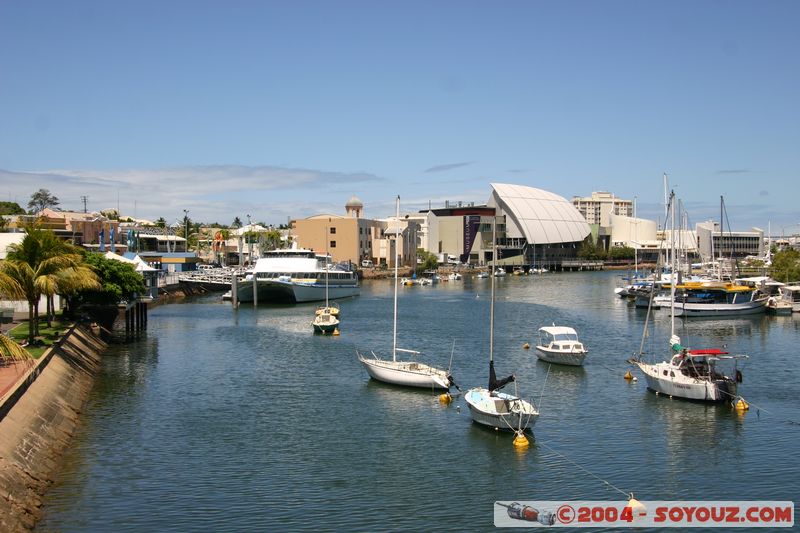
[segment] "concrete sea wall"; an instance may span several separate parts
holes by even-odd
[[[0,531],[27,531],[32,529],[41,514],[43,497],[59,468],[62,455],[78,425],[81,411],[84,407],[100,364],[100,356],[107,345],[85,326],[74,326],[46,353],[38,360],[24,379],[2,399],[0,406]]]

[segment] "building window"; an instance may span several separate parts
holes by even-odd
[[[336,242],[337,241],[333,240],[331,241],[330,242],[330,247],[332,248],[336,248]]]
[[[331,227],[330,230],[330,234],[336,234],[336,229],[335,227]]]

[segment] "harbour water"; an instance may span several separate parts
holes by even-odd
[[[743,417],[726,405],[707,405],[658,397],[646,390],[642,376],[635,384],[624,380],[627,359],[639,349],[646,314],[613,295],[617,272],[591,272],[498,279],[495,321],[495,361],[499,376],[515,372],[519,394],[535,399],[541,410],[530,449],[520,454],[511,444],[512,436],[473,425],[463,399],[444,406],[431,391],[405,390],[370,381],[356,359],[355,347],[390,354],[392,335],[392,283],[388,280],[365,282],[360,297],[343,300],[340,337],[312,335],[313,305],[242,307],[235,311],[216,294],[152,308],[146,336],[135,342],[111,347],[61,474],[45,499],[45,516],[38,528],[44,531],[492,531],[495,500],[624,500],[628,491],[645,500],[800,500],[800,378],[797,365],[800,315],[678,322],[684,344],[694,347],[727,347],[731,353],[749,353],[740,392],[752,405]],[[453,374],[462,388],[487,384],[489,280],[466,277],[463,281],[400,289],[398,330],[399,346],[426,351],[426,361],[446,367],[453,352]],[[590,351],[583,368],[549,366],[535,358],[536,329],[552,323],[574,327]],[[660,355],[667,354],[669,314],[659,311],[648,347]]]

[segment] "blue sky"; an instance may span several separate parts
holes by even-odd
[[[444,206],[445,200],[483,203],[489,198],[491,182],[525,184],[570,198],[600,189],[637,201],[639,216],[656,219],[663,208],[662,175],[665,171],[693,222],[719,217],[719,197],[724,194],[729,223],[738,229],[771,225],[773,233],[800,231],[800,209],[795,199],[800,171],[800,3],[792,1],[500,1],[230,1],[0,1],[0,200],[16,201],[25,207],[35,189],[47,188],[60,199],[62,209],[82,209],[81,196],[88,196],[89,210],[120,207],[123,214],[174,220],[187,209],[192,220],[229,223],[237,216],[272,223],[319,213],[343,213],[343,204],[354,194],[363,199],[367,217],[388,216],[399,193],[405,210]]]

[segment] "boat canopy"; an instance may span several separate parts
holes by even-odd
[[[680,285],[676,285],[676,288],[688,291],[713,291],[736,292],[751,292],[756,289],[753,287],[742,285],[736,285],[731,283],[709,282],[686,282]]]
[[[688,354],[692,356],[707,356],[722,355],[730,353],[720,349],[714,348],[708,349],[699,349],[689,350]]]
[[[539,328],[539,332],[544,332],[550,334],[554,336],[561,335],[575,335],[577,339],[577,332],[573,328],[560,326],[549,326]]]

